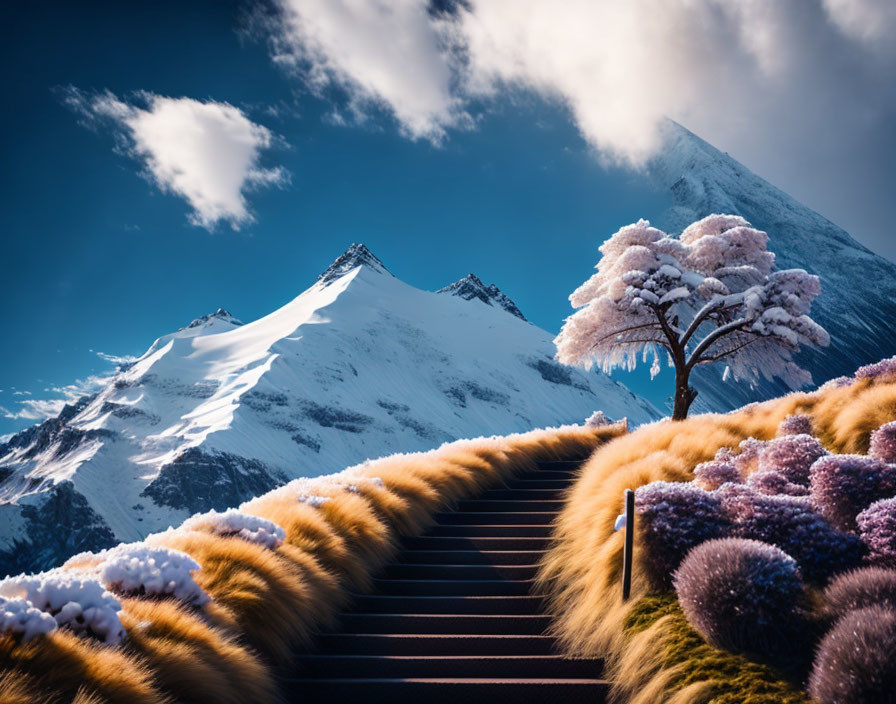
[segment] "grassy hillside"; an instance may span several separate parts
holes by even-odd
[[[633,591],[627,603],[622,601],[620,584],[624,533],[614,531],[614,521],[623,508],[623,492],[657,482],[692,482],[696,465],[714,459],[721,448],[732,448],[733,456],[745,438],[770,440],[787,416],[804,415],[811,419],[811,431],[830,453],[868,453],[870,433],[896,417],[896,376],[888,372],[895,365],[884,363],[858,373],[857,378],[834,381],[816,392],[794,394],[723,415],[699,415],[682,422],[665,421],[645,426],[600,448],[585,466],[554,531],[556,543],[543,564],[539,578],[557,613],[556,632],[570,653],[608,658],[617,700],[643,704],[654,702],[776,703],[809,701],[803,689],[815,644],[826,626],[819,600],[824,583],[807,587],[806,645],[791,644],[796,652],[790,660],[738,653],[710,646],[690,625],[671,586],[657,586],[656,569],[663,556],[652,553],[643,520],[636,521]]]
[[[189,521],[183,527],[152,536],[110,571],[108,555],[78,555],[48,577],[9,579],[0,608],[0,703],[47,702],[158,704],[166,702],[275,702],[274,674],[278,665],[307,644],[314,630],[325,625],[347,600],[348,591],[365,591],[375,570],[391,556],[400,535],[420,532],[439,509],[544,460],[585,458],[599,445],[626,432],[621,425],[597,428],[575,427],[538,431],[501,438],[458,441],[431,452],[387,457],[325,478],[297,480],[241,506],[242,533],[223,530],[221,516]],[[85,608],[64,627],[32,635],[55,625],[35,609],[28,610],[16,596],[50,600],[44,610],[58,616],[68,612],[51,604],[71,599]],[[198,563],[191,571],[168,564],[161,580],[150,569],[151,550],[180,550]],[[98,573],[120,602],[120,610],[104,614],[89,590]],[[118,643],[112,642],[119,628],[115,613],[125,634]]]

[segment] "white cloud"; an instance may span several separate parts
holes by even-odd
[[[192,207],[191,223],[210,229],[222,221],[228,223],[235,229],[253,221],[246,195],[249,191],[268,186],[280,186],[288,181],[285,169],[261,167],[261,154],[275,143],[275,137],[265,126],[253,122],[238,108],[226,103],[210,101],[203,102],[187,97],[173,98],[142,92],[134,103],[125,102],[108,92],[90,96],[72,87],[65,91],[65,101],[91,122],[99,121],[115,127],[122,149],[141,163],[148,178],[163,191],[182,197]]]
[[[669,116],[710,137],[742,134],[749,143],[751,131],[775,131],[782,109],[795,113],[827,110],[832,85],[840,87],[845,54],[851,54],[855,71],[862,72],[863,39],[894,37],[896,6],[891,0],[812,0],[803,3],[765,2],[758,0],[552,0],[462,0],[451,13],[431,13],[428,0],[279,0],[280,14],[274,30],[275,59],[301,67],[312,84],[336,83],[349,92],[350,102],[372,101],[388,106],[410,136],[441,135],[446,127],[455,125],[470,101],[509,89],[530,90],[565,104],[584,138],[606,156],[638,166],[661,146],[660,123]],[[834,123],[841,115],[836,110],[829,118]],[[880,101],[880,94],[860,96]]]
[[[11,411],[5,408],[0,407],[3,417],[9,419],[42,420],[58,415],[67,402],[63,399],[53,399],[49,400],[35,399],[29,399],[20,402],[18,411]]]
[[[104,361],[115,365],[128,364],[133,362],[138,358],[131,355],[117,355],[105,353],[101,351],[96,351],[95,354]]]
[[[309,84],[318,90],[333,84],[348,92],[354,117],[362,116],[371,103],[391,110],[407,135],[414,139],[423,138],[436,142],[444,136],[445,128],[466,122],[460,99],[452,91],[453,75],[443,22],[428,13],[426,3],[418,0],[276,0],[281,13],[272,26],[275,61],[303,72]]]
[[[93,375],[77,380],[71,384],[46,388],[46,392],[57,397],[40,399],[30,398],[18,401],[18,407],[15,411],[5,407],[0,407],[0,416],[9,419],[34,420],[42,421],[57,416],[66,404],[74,402],[83,397],[97,392],[111,379],[112,375]]]

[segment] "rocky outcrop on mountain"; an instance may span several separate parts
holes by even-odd
[[[486,304],[500,308],[525,321],[525,317],[517,305],[494,284],[486,286],[478,277],[471,273],[459,280],[435,292],[456,296],[465,300],[478,300]]]

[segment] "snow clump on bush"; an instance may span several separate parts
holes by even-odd
[[[207,531],[225,537],[233,536],[271,549],[275,549],[280,546],[285,538],[285,532],[279,525],[263,518],[244,513],[236,509],[229,509],[220,513],[214,510],[201,514],[194,515],[181,525],[181,530],[194,530]]]
[[[16,597],[9,598],[0,596],[0,633],[11,633],[21,635],[23,641],[27,641],[36,636],[47,633],[57,628],[56,620],[49,614],[36,608],[24,598]]]
[[[201,606],[209,602],[210,598],[194,580],[191,572],[200,569],[200,565],[189,555],[171,548],[136,543],[121,545],[97,554],[102,560],[96,569],[100,579],[110,591],[129,596],[172,597],[194,606]]]
[[[91,575],[82,572],[57,569],[52,571],[31,575],[20,575],[0,580],[0,596],[9,600],[17,597],[25,600],[35,608],[52,616],[58,626],[92,637],[109,644],[117,643],[126,635],[118,616],[121,607],[120,602]]]

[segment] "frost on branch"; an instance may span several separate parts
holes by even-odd
[[[738,216],[712,215],[689,226],[679,237],[670,236],[642,220],[619,230],[601,246],[597,272],[569,296],[572,306],[580,309],[567,319],[556,340],[558,361],[589,367],[596,362],[606,373],[617,367],[633,369],[640,355],[654,354],[654,369],[661,354],[668,355],[676,369],[676,417],[683,417],[695,393],[686,383],[693,367],[725,358],[728,374],[736,380],[758,381],[760,374],[768,378],[778,377],[794,388],[811,382],[811,375],[793,362],[793,355],[804,345],[829,345],[828,333],[808,316],[812,301],[820,292],[819,279],[799,269],[775,270],[773,253],[767,250],[768,236]]]
[[[119,601],[92,576],[75,571],[57,569],[48,572],[31,575],[21,575],[0,580],[0,596],[9,600],[24,599],[34,608],[51,616],[59,627],[67,628],[77,633],[91,636],[109,644],[117,643],[126,635],[118,616],[121,607]],[[42,620],[41,625],[31,624],[37,628],[48,626],[48,622]]]
[[[280,526],[266,519],[245,513],[236,509],[229,509],[223,512],[212,510],[206,513],[195,515],[182,524],[180,530],[199,530],[209,532],[226,537],[238,537],[249,542],[255,543],[271,549],[275,549],[280,546],[285,538],[285,532]]]

